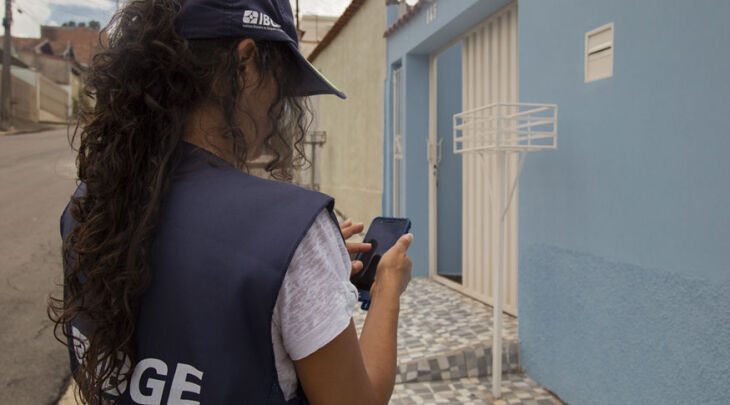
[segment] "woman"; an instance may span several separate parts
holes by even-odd
[[[343,237],[362,230],[362,225],[343,224],[341,233],[332,214],[333,199],[282,182],[262,180],[245,174],[248,161],[268,155],[267,172],[285,181],[301,155],[299,147],[307,129],[305,95],[329,93],[345,97],[299,55],[289,0],[134,0],[111,21],[109,44],[94,60],[87,83],[96,105],[83,113],[78,160],[80,185],[61,218],[65,278],[64,299],[51,301],[51,315],[70,350],[73,374],[84,403],[157,404],[301,403],[326,404],[386,404],[394,386],[399,298],[410,280],[411,263],[406,254],[413,236],[406,235],[381,259],[372,291],[373,302],[358,340],[351,316],[357,293],[349,281],[350,271],[360,271],[363,263],[350,263],[347,252],[368,251],[367,244],[345,244]]]

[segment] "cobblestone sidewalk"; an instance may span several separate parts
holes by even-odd
[[[507,373],[502,376],[501,398],[495,401],[491,393],[491,351],[493,319],[492,308],[431,280],[414,278],[401,299],[401,309],[398,334],[398,372],[395,389],[390,401],[390,405],[431,404],[513,404],[536,405],[559,404],[563,403],[520,371],[517,332],[517,319],[506,314],[503,319],[504,333],[503,370]],[[353,315],[358,331],[362,328],[367,312],[360,310],[358,305]]]
[[[491,393],[491,378],[484,377],[478,378],[466,378],[435,382],[396,384],[393,394],[389,403],[391,405],[432,404],[489,404],[550,405],[562,403],[549,392],[538,385],[523,373],[503,375],[501,391],[503,396],[495,401]]]

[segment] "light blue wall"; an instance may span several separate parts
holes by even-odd
[[[420,277],[426,277],[428,273],[428,181],[427,170],[428,166],[426,148],[429,131],[428,127],[429,105],[429,87],[423,83],[428,83],[429,69],[428,57],[423,55],[406,55],[403,67],[403,76],[405,89],[404,96],[405,103],[403,108],[404,120],[404,176],[406,180],[403,187],[404,191],[405,211],[406,216],[411,219],[413,226],[414,240],[408,252],[413,262],[414,275]]]
[[[393,24],[398,18],[399,8],[397,5],[392,5],[390,6],[385,6],[387,7],[386,14],[386,20],[387,26],[389,26]]]
[[[612,1],[522,0],[519,4],[520,102],[554,102],[560,106],[558,151],[530,154],[520,182],[519,336],[523,369],[533,378],[571,404],[730,403],[730,143],[730,24],[730,1],[616,0]],[[584,33],[610,22],[615,22],[614,77],[584,84]]]
[[[435,19],[428,24],[426,20],[426,7],[404,25],[388,37],[388,64],[392,63],[408,53],[426,55],[441,48],[473,26],[510,2],[506,0],[433,0],[430,4],[435,4],[437,10]]]
[[[510,1],[506,0],[433,0],[437,8],[436,18],[428,24],[426,20],[426,12],[424,8],[406,24],[388,37],[387,56],[388,76],[386,82],[385,101],[386,109],[385,124],[383,212],[387,215],[392,212],[392,124],[393,116],[391,103],[392,91],[392,73],[394,65],[402,64],[404,85],[404,108],[403,113],[405,146],[405,214],[413,221],[414,242],[408,253],[413,261],[413,275],[419,277],[428,277],[428,231],[429,227],[428,208],[428,166],[426,153],[427,147],[429,115],[428,103],[429,89],[428,73],[429,69],[428,60],[430,53],[439,49]]]

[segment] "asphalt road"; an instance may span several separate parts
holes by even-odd
[[[0,382],[0,404],[54,404],[61,394],[69,378],[68,356],[65,348],[53,338],[52,325],[46,314],[48,297],[52,294],[60,297],[62,277],[60,248],[59,217],[75,187],[74,155],[69,145],[66,129],[38,133],[7,136],[0,136]]]

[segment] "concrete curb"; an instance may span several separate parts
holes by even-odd
[[[43,132],[56,129],[62,128],[68,126],[68,124],[56,123],[52,123],[40,123],[30,126],[25,126],[14,128],[8,131],[0,131],[0,136],[10,136],[31,133]]]

